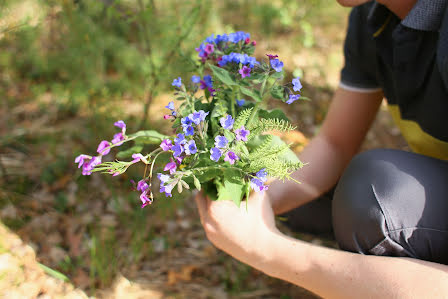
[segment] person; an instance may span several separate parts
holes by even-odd
[[[382,297],[387,298],[435,298],[448,296],[448,128],[446,116],[448,109],[448,0],[337,0],[340,4],[352,7],[344,49],[345,64],[341,72],[341,83],[335,94],[321,129],[300,155],[300,159],[309,164],[292,175],[302,184],[273,182],[263,194],[254,193],[248,201],[248,210],[243,204],[240,209],[230,201],[211,201],[201,194],[195,197],[201,221],[207,236],[212,243],[235,258],[269,275],[303,287],[323,297],[360,298]],[[341,250],[317,246],[282,234],[275,226],[275,214],[284,214],[314,200],[335,186],[332,202],[332,219],[334,234]],[[376,149],[358,153],[361,144],[378,111],[383,98],[387,99],[390,111],[413,152],[388,149]]]

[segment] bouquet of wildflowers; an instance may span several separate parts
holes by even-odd
[[[256,44],[245,31],[208,37],[196,50],[198,53],[197,74],[192,76],[187,82],[183,82],[181,76],[172,81],[176,103],[172,101],[166,106],[168,114],[163,117],[173,129],[173,136],[166,136],[154,130],[144,130],[131,134],[127,134],[125,122],[119,120],[114,125],[122,130],[115,135],[111,141],[103,140],[98,147],[96,156],[80,155],[75,159],[85,176],[98,171],[116,176],[124,173],[128,168],[137,163],[144,163],[146,167],[142,178],[135,184],[143,207],[153,203],[153,191],[156,177],[160,183],[159,191],[170,198],[174,190],[180,193],[185,189],[195,188],[199,190],[203,189],[210,198],[216,200],[232,200],[239,206],[242,200],[248,198],[251,191],[261,192],[269,188],[266,184],[268,177],[280,179],[291,179],[291,173],[303,166],[296,156],[280,138],[269,133],[276,130],[287,131],[294,129],[281,109],[266,110],[266,101],[272,98],[291,104],[298,99],[305,99],[298,94],[302,87],[299,78],[295,78],[287,84],[283,84],[283,62],[279,60],[277,55],[266,54],[266,59],[259,61],[252,57]],[[118,153],[115,161],[102,163],[102,157],[108,154],[112,148],[121,146],[132,141],[133,145],[129,148]],[[166,163],[157,166],[157,160],[164,155]],[[154,150],[148,152],[143,152],[149,143]]]

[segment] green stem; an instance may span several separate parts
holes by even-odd
[[[235,119],[235,114],[236,114],[235,110],[236,94],[236,88],[232,88],[232,97],[230,102],[232,118]]]

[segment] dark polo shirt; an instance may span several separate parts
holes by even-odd
[[[441,159],[448,160],[448,0],[419,0],[405,19],[401,20],[385,7],[373,1],[354,8],[350,14],[348,31],[344,47],[345,65],[341,72],[341,87],[365,92],[382,89],[388,102],[390,112],[413,151]]]

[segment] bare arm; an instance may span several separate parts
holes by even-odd
[[[288,237],[279,233],[274,233],[268,238],[266,247],[269,251],[267,258],[268,262],[259,268],[267,274],[306,288],[325,298],[446,298],[448,294],[448,266],[409,258],[388,257],[363,255],[321,247]]]
[[[395,257],[370,256],[341,251],[322,247],[291,238],[280,233],[276,228],[270,200],[265,194],[255,193],[248,202],[248,209],[244,204],[239,208],[231,201],[211,201],[199,195],[196,199],[201,220],[208,238],[216,246],[241,261],[269,275],[292,283],[308,289],[325,298],[448,298],[448,266],[409,258]]]
[[[273,209],[276,214],[285,212],[312,200],[328,190],[335,185],[342,172],[353,156],[357,153],[362,142],[375,117],[383,97],[382,92],[362,93],[345,90],[339,88],[335,94],[324,122],[320,131],[300,155],[301,162],[310,164],[293,174],[293,177],[303,183],[299,185],[292,182],[275,182],[271,183],[268,191],[273,199]]]

